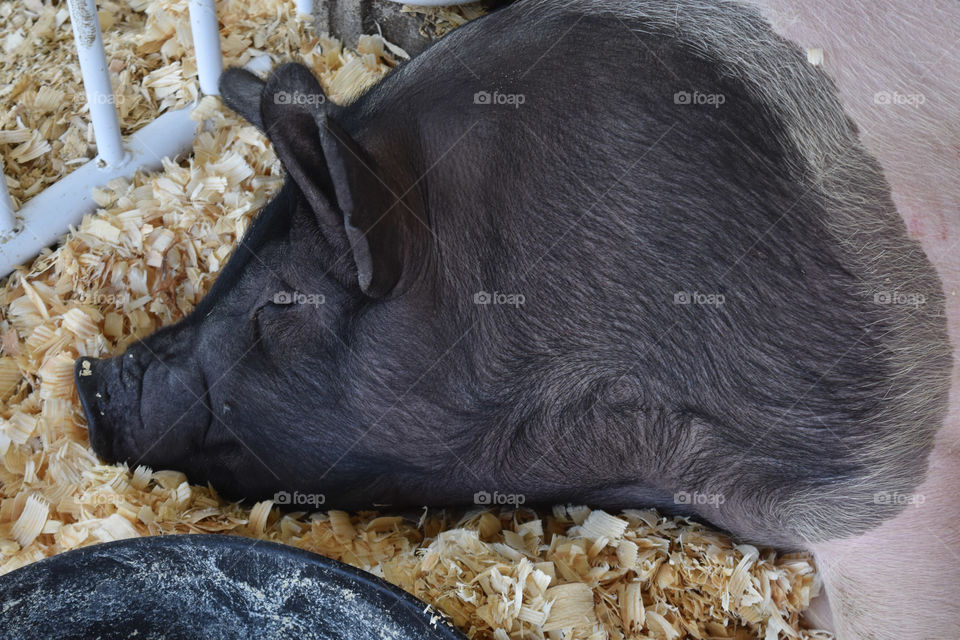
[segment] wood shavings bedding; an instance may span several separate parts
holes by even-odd
[[[283,177],[277,159],[263,137],[208,96],[200,102],[193,117],[211,122],[198,133],[191,158],[165,162],[162,171],[114,181],[94,194],[99,208],[59,245],[4,281],[0,294],[0,574],[63,551],[101,542],[138,536],[183,533],[227,533],[274,540],[319,553],[371,571],[408,590],[448,616],[473,639],[724,638],[829,638],[827,633],[799,630],[799,615],[818,589],[818,576],[808,555],[781,555],[740,544],[695,523],[642,510],[611,514],[582,507],[556,507],[551,514],[529,511],[426,512],[418,521],[370,512],[283,513],[267,500],[249,508],[223,501],[211,488],[190,485],[182,472],[102,465],[90,450],[72,378],[72,364],[77,355],[108,355],[189,312],[205,293],[255,215],[278,190]],[[91,155],[89,131],[63,5],[29,1],[0,3],[0,18],[10,25],[0,40],[0,102],[16,106],[0,115],[0,149],[16,200],[23,201]],[[198,96],[185,1],[114,3],[100,3],[111,70],[115,73],[123,128],[127,134],[165,110],[185,105]],[[292,2],[265,0],[219,3],[226,64],[238,64],[267,51],[276,59],[300,59],[315,70],[332,100],[347,102],[389,71],[403,53],[376,37],[363,37],[355,50],[344,49],[336,39],[314,36],[296,16]]]
[[[66,2],[48,0],[0,1],[0,104],[14,106],[10,109],[0,109],[0,153],[16,207],[96,154]],[[199,96],[186,1],[102,0],[97,4],[122,132],[129,135],[165,111],[187,105]],[[367,37],[355,51],[344,52],[332,38],[325,47],[318,47],[321,41],[287,4],[271,0],[222,0],[218,2],[224,65],[242,65],[257,57],[267,54],[276,62],[296,57],[323,72],[330,71],[330,63],[352,65],[358,87],[381,75],[395,63],[392,57],[376,50],[377,37]],[[336,89],[331,98],[340,97]]]
[[[422,6],[414,4],[403,5],[401,12],[417,15],[423,22],[419,30],[420,34],[429,38],[438,38],[469,21],[487,13],[487,2],[479,1],[466,4],[453,6]]]

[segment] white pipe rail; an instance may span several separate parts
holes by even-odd
[[[23,204],[16,215],[3,175],[3,168],[0,162],[0,278],[36,256],[43,248],[54,244],[74,225],[79,224],[84,215],[97,209],[91,191],[117,177],[131,177],[139,170],[160,169],[164,157],[176,157],[191,150],[197,123],[190,118],[191,107],[164,114],[129,137],[125,145],[122,137],[94,0],[68,0],[73,30],[98,153],[96,158],[78,168]],[[208,95],[218,95],[217,84],[223,68],[219,37],[219,24],[214,0],[190,0],[189,9],[201,92]],[[298,0],[298,8],[305,1]]]
[[[14,204],[9,192],[4,175],[2,159],[0,159],[0,240],[10,236],[14,231],[16,227],[16,219],[14,211]]]
[[[303,14],[307,16],[313,16],[313,8],[314,4],[313,0],[296,0],[296,7],[298,14]]]
[[[219,25],[214,0],[189,0],[189,13],[200,87],[203,94],[211,95],[219,95],[218,83],[222,70],[222,59],[219,38]]]
[[[104,166],[96,158],[86,163],[24,203],[19,212],[22,226],[12,238],[0,243],[0,276],[5,276],[17,266],[27,263],[44,248],[56,244],[71,226],[78,226],[84,215],[95,211],[97,206],[93,198],[93,189],[119,177],[130,177],[139,169],[160,169],[162,157],[174,158],[192,149],[197,123],[190,118],[191,107],[165,113],[130,136],[126,144],[128,161],[119,167]]]
[[[106,165],[114,167],[123,164],[125,155],[115,100],[108,71],[106,57],[99,24],[95,0],[68,0],[72,25],[87,101],[94,130],[98,156]]]

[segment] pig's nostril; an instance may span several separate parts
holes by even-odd
[[[96,366],[98,359],[85,357],[81,357],[75,362],[74,378],[81,404],[87,419],[88,428],[92,426],[103,413],[101,409],[101,403],[109,399],[104,397],[104,393],[97,388],[103,386],[99,384]]]
[[[113,461],[112,440],[105,416],[104,408],[109,400],[103,378],[103,361],[97,358],[81,357],[76,361],[74,371],[74,378],[83,410],[87,420],[87,426],[91,444],[98,455],[109,461]]]

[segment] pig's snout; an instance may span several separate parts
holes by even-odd
[[[102,384],[103,376],[100,375],[99,366],[102,361],[98,358],[90,358],[85,357],[77,359],[73,367],[73,380],[77,387],[77,392],[80,396],[80,404],[87,419],[87,428],[90,432],[90,443],[96,452],[103,456],[102,433],[98,424],[99,419],[103,417],[104,413],[100,406],[100,401],[103,397]]]
[[[129,451],[130,447],[119,447],[120,441],[131,443],[135,440],[134,431],[143,429],[139,419],[140,387],[144,372],[133,354],[129,353],[114,358],[104,359],[85,357],[78,358],[75,364],[74,377],[80,400],[86,417],[91,445],[96,453],[106,461],[115,462],[135,452]]]
[[[205,394],[202,379],[188,357],[182,354],[158,354],[157,350],[134,343],[124,354],[108,359],[81,357],[75,362],[74,379],[87,421],[91,445],[98,456],[109,462],[128,462],[132,464],[168,465],[180,458],[205,432],[209,422],[209,412],[202,398]]]

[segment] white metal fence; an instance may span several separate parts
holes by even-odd
[[[188,117],[193,106],[164,114],[124,140],[122,136],[97,14],[96,0],[68,0],[71,20],[90,117],[93,125],[97,156],[26,202],[16,212],[3,175],[3,165],[0,161],[0,278],[33,258],[45,247],[54,243],[96,206],[92,196],[93,189],[121,176],[130,177],[138,170],[159,168],[163,158],[177,156],[191,149],[196,123]],[[222,69],[222,62],[215,0],[189,0],[189,13],[201,93],[209,95],[218,95],[217,85]],[[295,0],[299,13],[312,14],[313,0]]]

